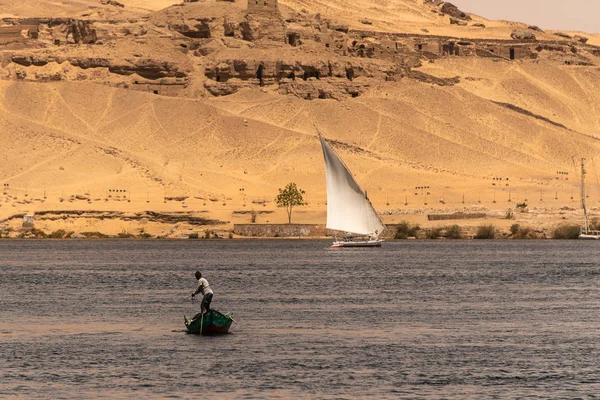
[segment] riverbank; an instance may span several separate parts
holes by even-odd
[[[294,216],[298,223],[282,223],[282,209],[257,211],[251,210],[235,211],[229,215],[212,213],[206,210],[194,211],[149,211],[73,210],[44,210],[29,214],[18,213],[0,220],[0,238],[25,239],[31,238],[44,239],[222,239],[257,238],[299,238],[324,239],[344,234],[325,229],[326,216],[321,212],[297,212]],[[472,239],[476,238],[525,239],[576,238],[579,232],[580,210],[571,207],[494,210],[475,206],[458,209],[415,209],[384,213],[382,217],[387,227],[381,237],[386,240],[415,238],[420,239]],[[267,218],[277,221],[272,224]],[[319,219],[323,223],[313,223]]]

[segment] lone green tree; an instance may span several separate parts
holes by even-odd
[[[284,207],[288,215],[288,223],[292,224],[291,223],[291,219],[292,213],[294,207],[304,205],[303,196],[305,193],[305,191],[296,187],[298,186],[294,183],[288,183],[284,189],[279,189],[279,193],[275,200],[278,207]]]

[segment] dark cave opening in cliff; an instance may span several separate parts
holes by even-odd
[[[202,22],[196,25],[195,25],[194,29],[180,30],[179,32],[185,36],[190,38],[197,39],[206,39],[211,38],[211,34],[210,27],[206,22]]]
[[[256,76],[260,83],[260,86],[263,87],[264,85],[263,72],[264,74],[264,65],[262,64],[260,64],[257,70],[256,75]]]
[[[351,68],[347,68],[346,71],[346,76],[348,80],[352,81],[354,77],[354,70]]]
[[[287,36],[288,44],[289,44],[293,47],[295,47],[299,45],[300,43],[300,35],[297,33],[288,33]]]
[[[308,80],[309,78],[313,78],[320,79],[320,72],[317,70],[305,70],[303,76],[303,80]]]

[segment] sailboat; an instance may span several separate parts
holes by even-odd
[[[579,239],[585,239],[600,240],[600,231],[592,230],[589,229],[589,224],[586,205],[585,202],[585,191],[584,178],[586,173],[584,163],[585,159],[581,158],[581,180],[580,184],[581,198],[581,203],[584,214],[584,225],[581,229]]]
[[[327,204],[327,228],[332,230],[346,232],[344,240],[335,240],[331,247],[335,248],[348,247],[381,247],[382,242],[379,238],[385,227],[366,194],[360,187],[348,169],[328,142],[319,134],[319,137],[323,151],[326,170]]]

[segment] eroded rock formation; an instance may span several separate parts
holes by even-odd
[[[463,20],[471,20],[471,17],[465,13],[460,10],[454,4],[447,2],[443,4],[441,8],[441,12],[452,17]]]
[[[97,37],[96,30],[92,28],[91,23],[87,21],[75,20],[66,26],[66,34],[65,41],[69,42],[69,36],[71,36],[73,41],[77,44],[81,43],[86,44],[92,44],[97,41]]]
[[[129,89],[143,90],[162,95],[224,96],[248,87],[270,87],[280,93],[311,99],[356,97],[380,82],[412,79],[438,85],[454,85],[459,79],[439,79],[413,70],[426,62],[432,62],[445,57],[484,57],[504,60],[535,59],[540,53],[549,54],[569,65],[593,65],[600,51],[582,36],[560,36],[567,40],[539,41],[532,32],[537,27],[512,31],[511,40],[462,39],[431,35],[427,29],[422,29],[426,34],[388,33],[376,31],[352,29],[347,25],[305,12],[286,11],[283,15],[276,0],[251,0],[247,2],[211,1],[185,2],[154,13],[149,18],[108,21],[82,20],[64,18],[4,19],[0,31],[0,60],[3,67],[0,78],[27,80],[90,80]],[[451,24],[465,26],[470,18],[451,3],[431,2],[432,11],[449,15]],[[372,20],[357,20],[368,28]],[[111,0],[101,0],[104,5],[117,5]],[[471,27],[485,28],[485,24],[477,23]]]
[[[510,35],[512,39],[519,40],[536,40],[536,36],[532,33],[531,32],[515,30]]]

